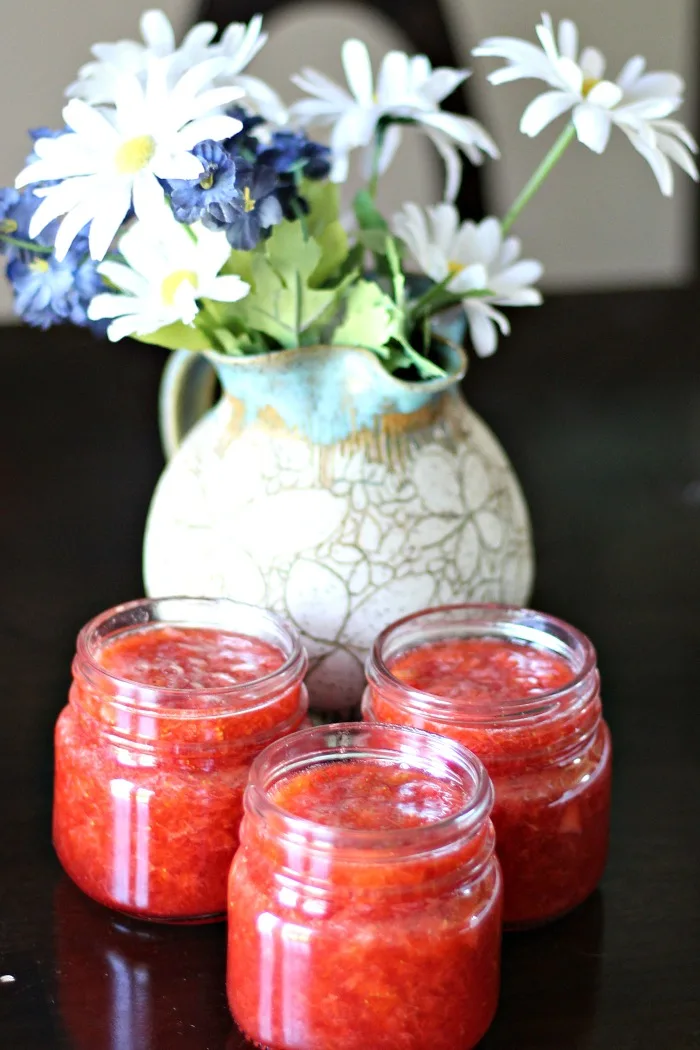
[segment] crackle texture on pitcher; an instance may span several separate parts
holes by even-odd
[[[241,360],[208,354],[223,387],[223,398],[187,435],[169,463],[156,490],[149,515],[143,558],[148,594],[226,595],[281,612],[300,630],[310,655],[309,689],[316,708],[342,708],[359,701],[364,685],[363,663],[374,636],[392,620],[430,605],[472,600],[525,603],[532,585],[533,563],[527,507],[510,464],[492,433],[464,401],[458,385],[467,364],[461,349],[444,346],[446,378],[412,383],[390,376],[371,352],[350,348],[312,347]],[[184,391],[170,381],[175,403]],[[178,408],[166,397],[165,414]]]

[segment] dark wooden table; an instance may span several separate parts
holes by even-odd
[[[516,465],[531,504],[538,551],[537,605],[571,620],[591,634],[599,649],[606,708],[616,747],[612,853],[601,891],[574,914],[545,930],[506,938],[501,1008],[482,1050],[697,1050],[700,1045],[700,360],[698,294],[686,291],[553,298],[543,310],[518,314],[513,335],[491,362],[475,362],[466,384],[469,397],[498,433]],[[156,392],[163,355],[149,347],[99,345],[82,333],[0,330],[0,853],[0,975],[14,978],[0,982],[0,1048],[16,1050],[238,1050],[244,1045],[232,1028],[224,1000],[224,928],[157,928],[122,921],[83,897],[62,874],[50,845],[52,726],[65,700],[75,632],[94,612],[140,593],[140,540],[148,500],[162,464],[155,425]]]

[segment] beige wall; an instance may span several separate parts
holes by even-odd
[[[583,287],[675,282],[685,279],[691,272],[694,192],[689,180],[679,177],[677,196],[670,202],[663,200],[647,167],[625,142],[616,140],[602,159],[574,145],[547,189],[524,216],[518,229],[529,253],[545,261],[548,285]],[[138,16],[149,0],[31,0],[24,4],[2,0],[4,40],[0,77],[4,149],[0,161],[0,184],[10,184],[27,153],[27,127],[59,123],[62,88],[71,81],[95,39],[112,40],[136,34]],[[505,161],[487,166],[487,183],[493,210],[503,213],[553,138],[552,131],[531,142],[517,133],[519,115],[536,88],[530,83],[491,88],[483,80],[489,64],[470,60],[469,50],[481,37],[497,33],[531,36],[544,0],[441,0],[464,62],[477,70],[470,83],[472,103],[502,146]],[[556,18],[573,13],[587,42],[599,44],[609,56],[613,73],[631,53],[648,54],[655,67],[681,70],[690,80],[694,98],[696,44],[691,0],[585,0],[548,0],[546,5]],[[357,4],[305,3],[270,22],[275,35],[254,66],[288,98],[293,97],[287,76],[305,63],[338,74],[340,42],[350,34],[364,36],[377,58],[390,46],[408,46],[400,31]],[[382,192],[386,207],[398,206],[403,199],[431,200],[439,188],[438,169],[424,143],[411,132]],[[192,0],[161,0],[177,27],[183,29],[198,5]],[[0,315],[8,316],[10,299],[3,281],[0,287]],[[684,118],[692,125],[692,110]]]
[[[0,63],[0,113],[3,147],[0,157],[0,185],[11,185],[31,147],[26,129],[42,125],[57,127],[61,125],[62,93],[65,87],[74,80],[77,69],[90,58],[89,49],[92,43],[137,36],[140,12],[149,5],[148,0],[0,0],[3,30],[2,59]],[[155,0],[169,15],[178,30],[184,30],[196,5],[190,0]],[[5,280],[0,278],[0,317],[11,315],[11,297]]]

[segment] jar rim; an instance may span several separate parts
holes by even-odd
[[[262,702],[267,703],[269,687],[275,686],[275,694],[289,682],[304,676],[308,660],[299,633],[281,616],[264,608],[225,597],[183,596],[166,596],[155,598],[140,598],[114,606],[96,615],[79,630],[76,645],[76,658],[83,671],[87,668],[101,679],[113,683],[119,691],[117,701],[121,706],[148,710],[150,715],[157,714],[164,698],[183,701],[194,694],[205,694],[219,699],[247,697],[254,701],[257,693]],[[212,619],[200,621],[183,614],[188,609],[211,610],[220,609],[248,613],[269,624],[289,642],[289,650],[280,666],[260,677],[230,685],[210,687],[163,687],[141,682],[135,678],[126,678],[105,668],[95,657],[96,635],[110,620],[125,617],[124,624],[107,637],[117,637],[124,632],[153,625],[219,629],[254,639],[256,634],[234,629]],[[228,705],[207,711],[184,703],[175,703],[164,712],[170,718],[194,715],[198,718],[218,718],[239,712],[249,714],[254,703],[239,706],[230,711]],[[148,618],[148,610],[161,611],[170,605],[181,614],[171,619]],[[129,692],[138,692],[138,698],[127,696]]]
[[[555,709],[569,698],[575,701],[584,687],[596,677],[597,661],[596,650],[587,635],[566,621],[551,614],[509,604],[493,603],[458,603],[419,610],[389,624],[376,637],[366,663],[366,675],[369,683],[380,688],[388,686],[398,689],[411,704],[422,711],[428,708],[433,715],[454,718],[458,715],[465,721],[488,722],[523,719],[549,708]],[[444,637],[479,637],[518,641],[535,647],[536,638],[555,640],[560,644],[540,646],[564,658],[572,669],[572,678],[563,685],[529,698],[501,700],[495,705],[467,702],[458,707],[452,699],[411,686],[393,675],[385,658],[385,649],[392,637],[403,628],[415,623],[456,614],[453,623],[461,627],[473,626],[473,630]],[[572,667],[571,654],[575,649],[579,655],[579,668]],[[442,640],[437,634],[433,641]]]
[[[265,820],[271,819],[286,834],[307,847],[314,844],[324,848],[335,846],[354,851],[367,851],[401,858],[435,849],[436,844],[447,845],[475,834],[489,817],[494,803],[494,789],[486,768],[478,757],[458,742],[421,729],[386,723],[346,722],[307,728],[271,743],[252,761],[244,800],[245,811]],[[357,829],[327,824],[291,813],[270,798],[271,787],[287,775],[306,770],[315,765],[351,759],[355,753],[369,757],[395,756],[396,763],[404,765],[411,759],[430,758],[432,770],[438,762],[445,772],[449,765],[463,773],[462,784],[465,788],[465,805],[441,820],[406,828],[380,829]],[[363,746],[362,742],[375,737],[393,740],[396,747]],[[466,791],[466,778],[470,777],[470,790]]]

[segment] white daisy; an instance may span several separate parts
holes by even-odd
[[[208,57],[207,48],[217,31],[217,25],[212,22],[198,24],[190,30],[178,49],[173,28],[166,14],[159,10],[148,10],[141,15],[140,26],[143,42],[124,40],[114,43],[97,43],[91,49],[96,61],[85,64],[78,72],[78,79],[66,89],[66,96],[79,98],[92,104],[113,103],[115,89],[120,75],[127,72],[136,75],[145,74],[150,57],[171,58],[178,53],[177,67],[173,62],[172,67],[174,77]]]
[[[352,38],[343,45],[342,60],[349,91],[313,69],[307,68],[292,79],[296,85],[313,97],[301,100],[291,107],[291,114],[304,126],[314,124],[332,126],[330,141],[334,162],[331,177],[338,182],[346,181],[350,154],[356,148],[365,147],[365,167],[372,158],[372,146],[381,120],[389,118],[416,123],[427,134],[445,160],[447,171],[446,195],[450,200],[456,196],[461,178],[461,165],[458,149],[462,150],[473,163],[480,163],[485,153],[495,158],[499,155],[495,143],[477,121],[441,111],[440,104],[470,75],[468,71],[445,68],[433,69],[427,57],[422,55],[411,57],[402,52],[392,51],[383,58],[376,84],[366,44]],[[386,171],[401,141],[401,125],[391,124],[386,130],[378,166],[378,173]]]
[[[542,48],[517,38],[501,37],[489,38],[473,50],[476,56],[505,58],[507,65],[488,75],[489,82],[497,85],[525,78],[542,80],[553,89],[536,97],[527,107],[521,120],[520,130],[533,138],[558,117],[571,111],[577,139],[599,155],[607,146],[613,125],[619,126],[650,164],[664,193],[669,196],[674,185],[668,157],[681,165],[693,178],[697,178],[697,170],[689,151],[698,151],[695,142],[682,125],[664,120],[682,106],[685,87],[683,79],[672,72],[645,72],[645,59],[636,56],[627,63],[615,82],[605,79],[606,60],[598,49],[589,47],[580,52],[577,26],[571,20],[561,20],[556,33],[550,14],[543,14],[536,31]]]
[[[529,259],[520,260],[521,242],[516,236],[504,238],[500,222],[495,218],[488,218],[479,223],[468,221],[460,224],[459,213],[453,205],[446,203],[424,209],[413,203],[408,203],[392,219],[392,230],[406,244],[423,272],[438,284],[447,281],[446,290],[456,296],[464,296],[462,304],[466,314],[474,347],[479,356],[489,356],[496,351],[499,331],[506,336],[510,331],[509,321],[493,306],[533,306],[542,304],[542,295],[532,285],[542,277],[543,269],[539,262]],[[475,298],[477,292],[486,293]]]
[[[256,110],[268,120],[281,124],[286,120],[286,110],[278,96],[267,84],[258,78],[242,74],[244,70],[266,43],[268,36],[262,32],[262,16],[257,15],[248,23],[233,23],[227,27],[220,42],[212,44],[218,28],[214,22],[197,23],[187,34],[178,48],[172,24],[161,10],[149,10],[142,15],[140,25],[143,42],[125,40],[111,44],[97,44],[91,50],[97,60],[84,65],[79,71],[77,81],[67,89],[67,94],[95,104],[114,101],[116,83],[120,74],[125,72],[140,76],[145,74],[150,58],[165,57],[170,59],[170,77],[173,82],[189,68],[211,58],[226,58],[226,64],[209,86],[240,86]]]
[[[87,315],[93,320],[114,318],[108,329],[108,337],[114,342],[128,335],[148,335],[167,325],[180,321],[191,326],[199,311],[198,298],[208,298],[223,302],[234,302],[246,296],[251,286],[235,275],[218,275],[230,255],[230,247],[222,233],[209,231],[198,223],[189,229],[171,219],[162,223],[137,222],[121,237],[118,248],[125,263],[106,261],[97,270],[122,293],[102,293],[91,300]]]
[[[57,259],[64,258],[73,240],[86,224],[90,224],[89,241],[91,257],[102,260],[132,204],[137,216],[144,219],[165,206],[163,190],[158,179],[193,179],[202,173],[202,165],[189,150],[205,139],[221,140],[239,132],[242,122],[219,114],[221,105],[240,97],[241,89],[232,87],[203,90],[222,66],[220,58],[201,63],[184,73],[171,89],[167,82],[167,58],[150,58],[144,87],[135,74],[121,74],[117,83],[115,110],[95,109],[79,99],[70,100],[62,113],[70,132],[58,138],[37,140],[34,151],[38,158],[17,176],[16,187],[58,180],[58,185],[38,188],[35,195],[45,197],[31,220],[29,234],[34,239],[53,219],[63,215],[55,240]]]

